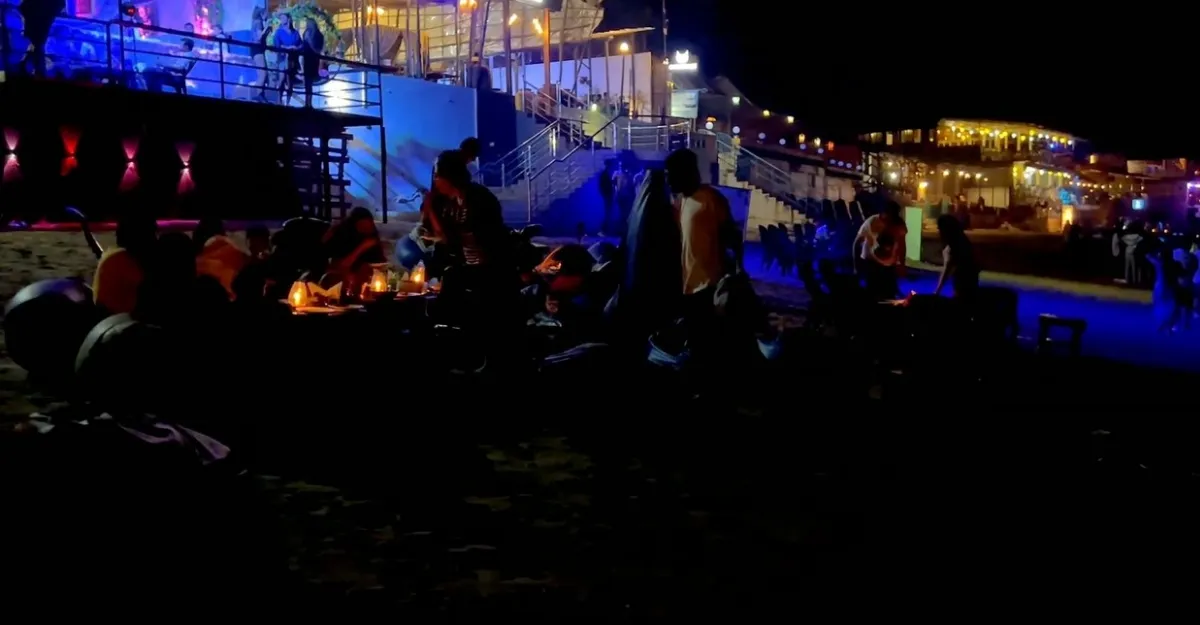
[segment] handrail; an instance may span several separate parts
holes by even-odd
[[[590,135],[586,136],[582,141],[569,151],[564,156],[556,158],[527,178],[527,180],[532,181],[556,163],[564,162],[586,144],[594,145],[595,138],[619,120],[629,116],[625,114],[619,114],[611,119]],[[673,124],[665,124],[657,126],[645,126],[640,128],[645,129],[649,129],[660,130],[664,128],[671,128]],[[662,116],[641,116],[641,118],[647,117],[663,119],[670,119],[670,117]]]
[[[127,73],[126,62],[147,55],[178,60],[185,57],[160,48],[171,44],[154,38],[146,42],[148,49],[140,49],[138,34],[127,35],[127,31],[148,32],[205,43],[192,58],[196,61],[217,66],[218,78],[184,77],[191,82],[218,85],[220,99],[227,99],[227,88],[241,83],[226,81],[225,69],[264,71],[274,73],[284,71],[274,66],[259,67],[249,60],[252,56],[247,50],[251,47],[278,55],[297,54],[296,50],[244,40],[179,30],[128,20],[122,15],[110,20],[74,16],[64,12],[58,16],[62,20],[50,34],[50,40],[81,41],[94,44],[97,49],[104,47],[99,59],[58,54],[70,66],[94,66],[107,67],[109,72]],[[331,70],[323,83],[341,82],[353,89],[364,88],[363,100],[344,94],[336,96],[345,106],[329,106],[327,110],[361,108],[365,110],[376,109],[378,116],[382,117],[382,74],[395,69],[321,54],[316,57]],[[18,6],[12,2],[0,0],[0,20],[6,33],[23,33],[23,27],[8,29],[6,15]],[[372,79],[353,81],[339,75],[359,71],[376,76]],[[5,54],[1,64],[8,70],[10,51]],[[45,51],[49,59],[56,54],[51,51]],[[133,89],[122,79],[117,83]],[[60,32],[61,27],[69,30],[66,34]],[[207,94],[195,94],[204,97],[213,97]],[[329,97],[319,92],[314,95]],[[8,46],[8,40],[0,43]]]
[[[750,151],[740,146],[736,145],[729,139],[723,138],[728,135],[717,134],[717,141],[719,146],[726,147],[736,154],[744,154],[750,158],[752,162],[766,167],[774,171],[790,181],[790,174],[782,169]]]
[[[486,168],[490,166],[507,160],[510,155],[514,155],[523,150],[539,139],[551,132],[558,122],[556,122],[546,126],[511,150],[500,157],[484,165],[481,169]]]

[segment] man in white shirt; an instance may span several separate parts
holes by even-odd
[[[743,253],[741,236],[733,222],[728,201],[718,190],[701,182],[698,160],[694,153],[685,148],[671,153],[666,162],[667,181],[672,193],[682,197],[679,214],[682,239],[683,294],[687,296],[703,294],[711,299],[711,291],[724,276],[741,270]]]

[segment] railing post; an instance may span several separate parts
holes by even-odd
[[[382,221],[385,225],[388,221],[388,209],[389,207],[387,177],[386,172],[388,171],[386,134],[384,124],[380,123],[379,127],[380,153],[380,171],[384,173],[380,177],[382,212]]]
[[[219,69],[219,83],[221,91],[220,99],[225,99],[225,65],[224,52],[225,46],[220,42],[218,42],[218,49],[219,57],[218,55]]]
[[[501,189],[507,186],[506,164],[504,162],[500,162],[501,184]]]
[[[527,194],[527,223],[532,223],[533,203],[533,187],[531,177],[527,174],[526,178]]]

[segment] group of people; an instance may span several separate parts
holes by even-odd
[[[903,219],[900,206],[894,202],[888,202],[880,213],[866,218],[853,242],[852,260],[854,269],[872,301],[886,301],[900,296],[899,281],[905,272],[907,227]],[[958,216],[944,213],[937,220],[937,228],[942,244],[942,264],[934,294],[941,295],[949,286],[954,298],[969,302],[977,295],[979,287],[979,269],[972,245]]]
[[[257,75],[255,81],[259,89],[257,100],[266,101],[266,92],[272,86],[280,92],[283,102],[289,102],[294,92],[298,73],[302,79],[305,97],[305,108],[311,108],[313,104],[313,91],[315,83],[319,79],[321,59],[325,46],[325,39],[318,26],[313,19],[306,19],[302,32],[297,30],[288,13],[280,14],[278,27],[274,29],[274,46],[288,51],[276,61],[277,71],[269,75],[266,54],[266,43],[273,30],[267,26],[265,16],[257,8],[252,19],[251,33],[254,43],[249,47]]]
[[[116,246],[103,251],[92,282],[96,304],[107,314],[127,313],[144,320],[165,325],[194,320],[232,302],[247,308],[275,309],[295,280],[305,273],[325,281],[368,280],[372,264],[385,262],[383,247],[370,211],[358,208],[319,238],[316,250],[307,250],[305,245],[281,239],[286,233],[271,234],[265,226],[258,225],[247,228],[244,245],[228,236],[220,219],[203,218],[190,236],[183,232],[159,233],[154,219],[142,214],[126,214],[118,224]]]

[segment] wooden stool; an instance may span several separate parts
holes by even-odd
[[[1080,356],[1082,348],[1082,338],[1087,326],[1086,320],[1078,318],[1068,318],[1050,314],[1040,314],[1039,319],[1039,329],[1037,349],[1038,353],[1047,353],[1054,343],[1049,336],[1053,328],[1058,327],[1067,328],[1071,333],[1068,349],[1071,356],[1076,357]]]

